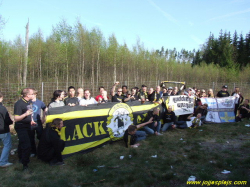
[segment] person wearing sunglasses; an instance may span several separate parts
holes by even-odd
[[[115,83],[112,88],[110,93],[112,97],[111,100],[113,102],[123,102],[123,101],[125,97],[126,96],[122,95],[122,89],[121,87],[117,89],[117,93],[115,93],[116,86],[120,84],[119,83],[118,81],[116,82]]]

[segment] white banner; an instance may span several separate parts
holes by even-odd
[[[166,107],[171,106],[172,106],[172,108],[175,113],[175,115],[179,115],[190,114],[194,112],[194,98],[193,96],[189,97],[185,95],[180,95],[176,96],[169,96],[166,101]]]
[[[201,98],[201,100],[202,104],[207,103],[208,105],[208,112],[205,120],[208,122],[215,123],[236,122],[235,121],[235,116],[234,112],[235,102],[235,97],[226,97],[222,98]]]

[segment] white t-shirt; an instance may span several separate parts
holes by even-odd
[[[240,96],[238,93],[234,93],[233,95],[235,98],[235,104],[239,104],[239,100]]]
[[[81,99],[79,103],[79,105],[84,105],[97,104],[97,102],[92,96],[91,98],[87,100],[88,99]]]
[[[197,117],[192,117],[191,116],[190,121],[186,121],[187,126],[190,127],[192,126],[192,121]],[[200,119],[199,126],[201,126],[201,121]]]

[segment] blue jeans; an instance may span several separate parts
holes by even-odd
[[[144,131],[136,131],[136,135],[137,137],[136,142],[146,139],[146,132]]]
[[[9,131],[8,133],[0,134],[0,140],[2,140],[4,146],[2,152],[0,159],[0,166],[2,166],[8,163],[8,159],[10,150],[12,146],[11,137],[10,132]]]
[[[161,130],[163,131],[161,132],[168,131],[166,130],[172,128],[172,125],[175,123],[171,122],[168,122],[170,123],[165,123],[162,128]]]
[[[183,129],[188,127],[186,121],[177,121],[176,123],[176,127],[179,128]]]
[[[153,122],[147,126],[144,126],[143,128],[147,134],[154,134],[156,132],[160,132],[161,124],[161,122],[159,121],[157,121],[157,125],[155,128],[154,123],[156,122]]]

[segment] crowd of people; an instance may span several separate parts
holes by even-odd
[[[145,101],[162,104],[165,96],[186,95],[190,97],[194,95],[195,101],[193,114],[181,116],[177,117],[174,112],[172,106],[168,106],[162,113],[157,106],[152,112],[149,112],[147,122],[140,124],[136,124],[129,126],[124,135],[124,139],[126,147],[137,147],[140,145],[137,141],[145,139],[147,135],[162,135],[162,132],[176,128],[195,128],[203,124],[207,113],[208,104],[201,102],[201,98],[227,97],[230,96],[227,90],[228,88],[225,84],[220,91],[215,96],[212,89],[208,89],[207,94],[204,89],[190,88],[186,88],[184,84],[180,88],[176,87],[164,87],[158,86],[155,88],[149,88],[145,85],[140,86],[142,88],[134,87],[129,90],[126,84],[118,88],[119,82],[115,82],[111,89],[109,95],[107,90],[103,87],[99,87],[99,95],[93,98],[89,89],[77,88],[70,86],[67,92],[60,90],[55,90],[50,103],[46,106],[43,101],[37,99],[37,91],[32,88],[26,88],[22,90],[21,97],[14,105],[14,119],[12,120],[6,108],[2,104],[3,96],[0,92],[0,138],[4,145],[1,155],[0,162],[0,167],[7,167],[13,165],[8,160],[9,154],[11,147],[11,139],[9,125],[15,122],[15,128],[19,140],[18,151],[19,162],[23,164],[23,170],[27,170],[30,157],[36,157],[52,165],[64,165],[61,153],[65,146],[64,142],[60,138],[60,130],[63,126],[63,120],[59,118],[54,119],[50,125],[44,126],[46,115],[46,111],[52,108],[65,106],[69,106],[73,107],[77,105],[87,107],[88,105],[101,104],[109,102],[130,102],[139,101],[143,104]],[[235,96],[235,110],[236,122],[244,118],[249,118],[250,111],[248,99],[244,99],[237,86],[231,96]],[[40,140],[36,147],[36,139]]]

